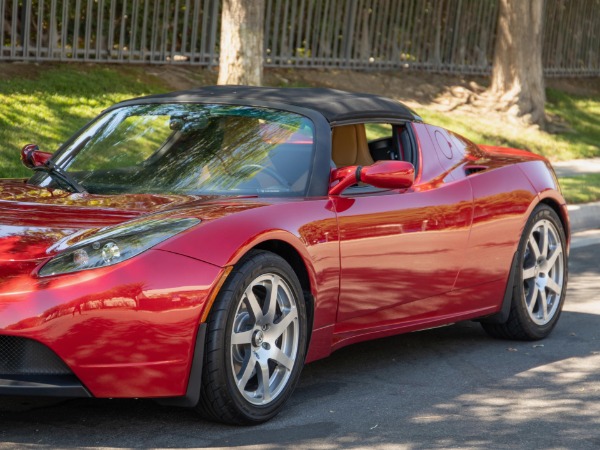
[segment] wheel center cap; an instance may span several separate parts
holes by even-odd
[[[537,277],[536,279],[536,283],[539,289],[541,290],[545,289],[545,288],[547,284],[547,279],[544,273],[540,273]]]
[[[262,331],[260,330],[256,330],[253,335],[252,338],[252,342],[253,346],[257,347],[261,346],[264,340],[264,335]]]

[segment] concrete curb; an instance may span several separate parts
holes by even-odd
[[[592,203],[569,205],[568,208],[570,219],[572,232],[575,232],[592,229],[600,229],[600,202],[594,202]]]

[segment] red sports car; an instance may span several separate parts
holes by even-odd
[[[448,130],[427,124],[401,103],[382,97],[323,89],[282,89],[225,86],[156,95],[123,102],[105,111],[51,155],[30,144],[21,151],[22,162],[35,172],[30,179],[0,179],[0,394],[134,398],[154,398],[164,403],[193,407],[209,419],[232,423],[256,424],[275,416],[292,393],[304,364],[327,356],[333,351],[352,343],[476,318],[493,337],[532,340],[546,337],[557,323],[565,297],[570,218],[549,161],[526,151],[479,146]]]

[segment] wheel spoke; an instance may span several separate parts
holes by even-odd
[[[535,277],[535,266],[523,270],[523,280],[525,280],[530,279]]]
[[[270,323],[274,321],[276,311],[278,291],[279,285],[278,277],[273,276],[271,282],[271,288],[267,295],[264,307],[265,307],[264,312],[265,322]]]
[[[263,316],[262,310],[254,293],[252,290],[252,286],[249,286],[245,292],[246,302],[247,306],[251,313],[256,324]]]
[[[269,380],[270,379],[268,361],[259,362],[260,371],[259,369],[258,374],[258,383],[259,381],[258,392],[262,391],[263,397],[263,401],[267,402],[271,400],[271,396]]]
[[[543,320],[545,321],[547,320],[548,312],[547,297],[544,289],[540,290],[539,291],[539,295],[541,304],[541,308],[543,316]]]
[[[281,320],[273,326],[271,333],[277,338],[282,335],[293,321],[298,317],[296,308],[295,307],[289,311],[288,314],[281,318]]]
[[[553,279],[549,277],[548,276],[546,287],[556,294],[560,294],[562,290],[562,286],[561,286]]]
[[[247,331],[241,332],[235,332],[232,334],[231,343],[232,345],[251,344],[252,340],[252,334],[254,330],[252,329]]]
[[[234,387],[249,404],[258,406],[270,404],[289,388],[290,379],[298,369],[297,360],[302,332],[301,326],[304,319],[303,310],[298,308],[298,298],[287,277],[280,273],[262,272],[248,284],[239,299],[232,322],[228,322],[229,331],[230,367]]]
[[[272,360],[276,362],[279,366],[283,366],[284,367],[288,370],[292,370],[294,363],[294,361],[285,354],[281,349],[277,348],[276,348],[271,357]]]
[[[525,229],[529,232],[526,243],[519,250],[522,256],[521,272],[523,284],[522,296],[519,300],[528,314],[533,326],[545,326],[556,319],[556,313],[560,309],[566,269],[565,248],[561,232],[561,225],[547,208],[542,206],[539,210],[546,210],[547,214],[536,214],[537,220]]]
[[[562,254],[562,248],[559,244],[554,250],[547,260],[548,268],[552,268],[556,263],[558,256]]]
[[[547,257],[549,248],[549,230],[548,223],[544,221],[543,224],[543,229],[541,243],[541,248],[540,248],[542,256]]]
[[[530,297],[530,301],[527,307],[529,313],[532,313],[533,310],[537,301],[539,289],[538,290],[537,284],[533,283],[533,285]]]
[[[244,392],[246,385],[253,374],[256,366],[256,360],[254,352],[250,352],[250,355],[241,371],[241,376],[238,377],[237,381],[237,385],[240,390]]]
[[[540,249],[532,233],[529,238],[529,245],[533,253],[536,260],[539,258],[540,254]]]

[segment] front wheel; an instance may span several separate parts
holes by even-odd
[[[507,321],[502,324],[482,323],[483,329],[494,337],[521,340],[536,340],[544,338],[550,333],[556,324],[560,315],[566,292],[568,271],[565,233],[561,222],[554,210],[543,204],[535,208],[527,223],[520,241],[517,257],[517,264],[513,270],[518,270],[515,274],[510,313]]]
[[[223,287],[209,316],[204,361],[201,397],[197,409],[205,418],[227,423],[244,424],[256,424],[268,420],[278,413],[296,385],[304,362],[307,337],[306,309],[298,277],[286,261],[277,255],[262,251],[253,251],[234,268]]]

